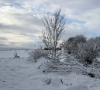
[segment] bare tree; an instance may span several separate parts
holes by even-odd
[[[51,15],[45,15],[43,19],[43,22],[45,27],[45,31],[42,32],[42,34],[41,38],[44,43],[46,47],[47,49],[48,47],[51,57],[51,59],[55,62],[59,62],[58,56],[60,55],[58,53],[57,55],[57,50],[58,42],[60,39],[62,32],[63,31],[65,27],[65,22],[66,24],[65,20],[65,16],[63,15],[61,15],[61,9],[58,10],[57,10]]]

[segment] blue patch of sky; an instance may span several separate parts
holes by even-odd
[[[31,10],[34,11],[35,10],[39,12],[39,13],[44,12],[42,10],[43,6],[41,5],[37,6],[31,7]]]
[[[5,4],[1,5],[4,6],[9,6],[19,8],[23,8],[24,10],[24,7],[22,7],[22,3],[12,3],[14,2],[7,4],[9,5]]]
[[[74,19],[66,19],[66,21],[69,25],[70,24],[73,22],[81,23],[82,24],[87,23],[84,21],[82,21]]]
[[[90,34],[94,36],[100,36],[100,31],[91,31]]]
[[[93,37],[100,36],[100,31],[95,30],[91,31],[93,30],[89,30],[85,28],[84,30],[86,33],[88,35]]]
[[[54,14],[50,12],[46,12],[47,15],[51,15],[54,16]]]
[[[19,8],[23,8],[21,3],[13,3],[9,6]]]

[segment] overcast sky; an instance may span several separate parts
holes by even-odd
[[[70,37],[80,34],[82,34],[88,37],[100,36],[100,0],[0,0],[0,47],[32,47],[42,45],[42,43],[39,37],[41,34],[44,27],[41,20],[44,14],[53,13],[56,9],[61,8],[62,10],[62,14],[66,14],[65,15],[67,19],[67,24],[65,29],[65,33],[62,34],[62,40],[66,40]]]

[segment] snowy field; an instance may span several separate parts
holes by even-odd
[[[92,78],[84,75],[80,75],[73,73],[43,73],[43,70],[38,68],[45,60],[44,58],[40,58],[37,63],[32,63],[34,62],[30,61],[27,60],[28,56],[28,50],[10,50],[8,51],[0,51],[0,90],[100,90],[100,80],[98,79]],[[20,58],[14,58],[14,54],[16,51]],[[48,80],[51,80],[51,83],[49,84],[48,85]]]
[[[7,50],[4,50],[0,51],[0,58],[14,58],[15,51],[18,55],[19,56],[21,57],[19,58],[27,58],[28,56],[28,52],[31,50],[9,50],[5,51]]]

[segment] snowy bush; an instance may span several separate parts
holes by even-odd
[[[63,46],[65,51],[66,52],[69,54],[76,54],[78,49],[78,46],[81,44],[86,43],[86,37],[83,35],[78,35],[74,37],[70,37],[66,42],[65,41]]]
[[[71,67],[65,67],[68,68],[72,68],[71,70],[75,72],[82,73],[80,74],[85,73],[85,75],[87,75],[91,77],[96,77],[100,78],[100,63],[97,59],[98,56],[99,58],[100,48],[100,37],[91,38],[87,40],[86,39],[83,35],[77,35],[76,37],[72,37],[70,38],[65,42],[63,42],[63,45],[62,45],[64,49],[64,52],[67,54],[65,54],[66,56],[65,63],[69,65]]]
[[[44,50],[40,49],[35,49],[34,51],[30,52],[29,51],[29,55],[28,60],[33,60],[31,61],[37,62],[37,58],[38,59],[42,57],[43,57],[47,58],[48,54],[48,52]]]
[[[86,41],[86,37],[83,35],[76,35],[76,37],[74,37],[74,42],[78,43],[76,44],[85,43]]]
[[[85,63],[83,64],[88,65],[92,64],[98,55],[99,54],[97,46],[94,40],[90,39],[86,42],[87,43],[82,44],[78,47],[77,56],[75,56],[83,62],[81,63]]]
[[[86,41],[86,37],[83,35],[78,35],[75,37],[70,37],[66,42],[65,41],[63,45],[65,53],[67,53],[73,55],[76,59],[80,59],[80,62],[87,66],[88,65],[92,64],[96,58],[98,55],[99,57],[100,47],[100,37],[92,38],[90,38],[90,39]],[[68,56],[67,59],[68,61]]]
[[[97,46],[98,52],[100,52],[100,37],[95,37],[93,40]]]

